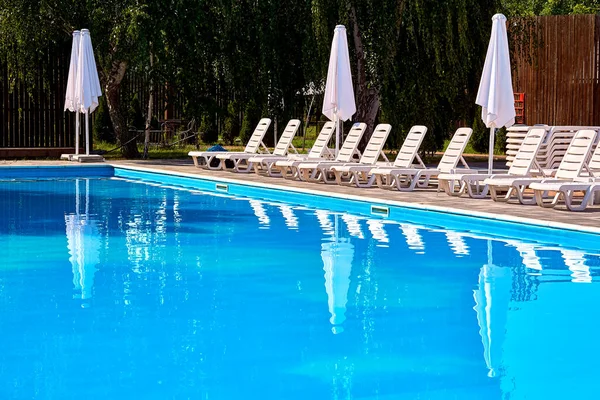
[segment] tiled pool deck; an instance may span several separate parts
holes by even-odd
[[[536,205],[526,206],[518,204],[496,203],[489,199],[473,199],[466,197],[457,198],[438,192],[434,189],[428,190],[417,190],[413,192],[405,192],[391,191],[375,188],[368,189],[311,183],[260,176],[253,173],[249,174],[234,173],[226,171],[210,171],[194,167],[191,158],[182,160],[128,160],[110,162],[113,166],[138,168],[146,170],[150,169],[159,172],[172,173],[214,179],[221,181],[230,180],[262,187],[271,186],[343,197],[363,198],[368,201],[373,199],[394,204],[401,204],[423,208],[446,209],[471,215],[483,214],[492,215],[496,218],[515,221],[532,222],[537,221],[543,225],[563,226],[573,228],[580,227],[582,230],[600,232],[600,206],[589,207],[585,212],[569,212],[562,206],[552,209],[542,208]],[[74,165],[74,163],[55,161],[0,161],[0,166],[37,166]]]

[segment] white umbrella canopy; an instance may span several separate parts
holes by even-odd
[[[98,98],[102,95],[97,70],[89,29],[82,29],[79,46],[79,54],[77,66],[77,73],[75,89],[75,94],[76,104],[78,111],[86,115],[86,154],[89,154],[89,114],[93,112],[98,105]]]
[[[493,18],[492,31],[476,100],[476,104],[482,106],[482,120],[490,131],[488,174],[492,173],[495,128],[510,127],[515,123],[514,93],[513,92],[508,41],[506,26],[506,17],[502,14],[495,14]]]
[[[70,110],[68,111],[76,112],[77,110],[75,94],[75,89],[77,74],[77,67],[79,55],[80,37],[80,31],[77,30],[73,32],[73,38],[70,62],[66,93],[65,100],[65,111]]]
[[[75,154],[79,154],[79,114],[77,104],[76,93],[75,89],[77,78],[77,72],[79,55],[80,39],[81,33],[77,30],[73,32],[73,38],[71,55],[65,100],[65,111],[70,110],[68,111],[76,112],[76,124],[75,129],[76,135],[75,142]]]
[[[356,110],[349,56],[346,29],[342,24],[335,27],[331,50],[322,112],[328,118],[336,123],[336,156],[338,151],[340,135],[339,128],[339,121],[345,121],[351,118],[355,114]]]

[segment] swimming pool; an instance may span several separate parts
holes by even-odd
[[[183,182],[141,181],[123,172],[96,178],[0,181],[0,398],[92,398],[319,399],[588,398],[599,389],[594,372],[600,349],[594,337],[599,328],[593,312],[600,299],[596,278],[600,259],[591,240],[579,241],[580,246],[521,239],[432,225],[430,220],[391,220],[361,213],[358,205],[332,204],[332,208],[315,206],[309,202],[282,203],[223,191],[219,194],[175,185]]]

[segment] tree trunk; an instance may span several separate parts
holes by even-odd
[[[379,108],[380,103],[379,98],[379,91],[376,87],[367,87],[366,70],[366,61],[360,31],[357,20],[355,7],[349,1],[349,21],[352,28],[354,45],[357,58],[357,72],[356,87],[357,111],[354,119],[359,122],[363,122],[367,124],[367,130],[360,143],[359,148],[361,151],[365,148],[374,128],[376,118]]]
[[[153,105],[154,99],[154,83],[151,75],[150,80],[149,94],[148,105],[148,110],[145,125],[144,145],[143,158],[148,160],[149,154],[150,132],[151,126]],[[153,55],[150,51],[150,68],[152,71],[153,65]]]
[[[117,139],[122,146],[121,153],[126,158],[139,158],[140,154],[137,148],[137,144],[135,139],[136,133],[130,133],[128,129],[126,119],[122,112],[120,91],[123,78],[127,69],[127,63],[124,61],[114,61],[109,76],[107,77],[105,91],[108,108]]]

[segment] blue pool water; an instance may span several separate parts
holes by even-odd
[[[580,248],[458,231],[411,222],[396,222],[287,204],[218,195],[120,179],[103,178],[0,182],[0,399],[381,399],[513,399],[594,398],[600,387],[596,374],[600,343],[596,338],[600,327],[595,311],[600,304],[598,281],[599,254],[594,247]]]

